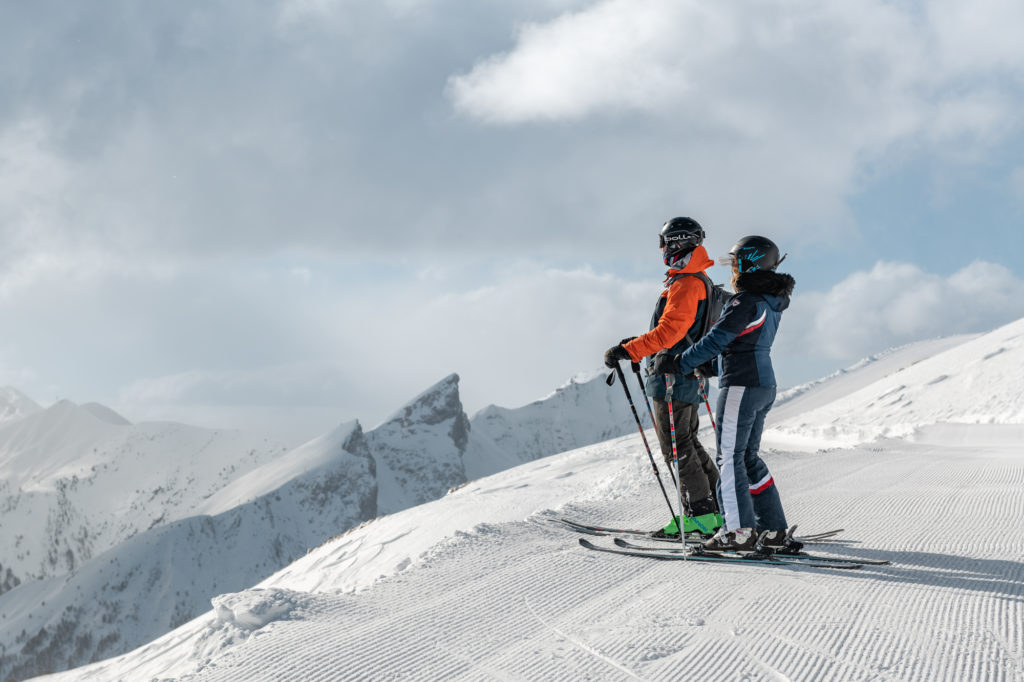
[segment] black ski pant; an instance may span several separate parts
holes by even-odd
[[[679,401],[672,401],[678,466],[675,479],[681,484],[686,502],[688,516],[697,516],[716,511],[717,507],[714,495],[719,478],[719,473],[712,459],[701,444],[697,436],[699,426],[698,405]],[[673,457],[668,404],[665,400],[653,398],[656,432],[665,461],[671,468]]]

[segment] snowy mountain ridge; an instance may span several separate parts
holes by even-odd
[[[238,477],[202,502],[195,510],[196,515],[216,515],[268,494],[279,488],[283,481],[291,480],[301,473],[315,470],[330,463],[339,449],[350,452],[365,451],[365,442],[353,448],[353,439],[362,436],[362,428],[357,420],[340,425],[330,433],[315,439],[276,458],[261,466]]]
[[[781,408],[813,390],[815,399],[819,404],[843,397],[857,388],[862,388],[875,382],[891,373],[912,365],[922,360],[981,336],[980,334],[964,334],[919,341],[891,348],[863,359],[850,366],[839,370],[829,375],[779,392],[771,413],[777,418]],[[808,406],[798,404],[798,411],[803,411]],[[826,391],[818,391],[824,387]]]
[[[873,441],[879,438],[906,438],[937,425],[1024,424],[1024,385],[1019,369],[1024,366],[1024,320],[1018,320],[986,334],[927,342],[918,349],[929,349],[930,355],[887,373],[864,386],[837,378],[832,384],[846,387],[845,394],[833,400],[821,401],[821,395],[813,406],[796,398],[773,416],[772,427],[781,434],[854,445]],[[1017,380],[1007,381],[1007,373]]]
[[[6,617],[0,625],[0,677],[64,668],[133,648],[202,612],[216,593],[250,586],[327,539],[366,520],[438,498],[476,472],[550,453],[520,446],[514,438],[497,445],[473,431],[458,396],[458,375],[450,375],[399,409],[393,417],[365,435],[356,421],[287,453],[276,449],[234,462],[212,475],[207,451],[181,436],[201,434],[214,443],[226,436],[170,424],[124,425],[105,411],[65,402],[49,409],[49,422],[15,424],[0,433],[0,453],[9,453],[0,471],[11,475],[24,461],[50,451],[54,465],[29,467],[29,476],[4,482],[12,514],[3,518],[3,532],[23,532],[17,513],[28,509],[25,482],[41,491],[33,498],[38,517],[48,521],[31,536],[55,558],[43,576],[11,573],[0,602]],[[580,426],[560,441],[578,445],[604,438],[617,421],[623,433],[631,427],[629,415],[608,400],[580,399],[573,410]],[[565,418],[566,404],[538,402],[525,407],[538,430]],[[120,487],[131,484],[146,502],[138,504],[99,493],[110,478]],[[606,393],[604,383],[597,380],[583,385],[571,383],[553,395]],[[148,445],[165,439],[184,451],[173,453]],[[108,623],[98,626],[84,614],[96,613],[95,600]],[[206,567],[198,578],[186,570],[190,559]],[[143,595],[155,592],[165,596],[146,609]],[[183,459],[170,472],[156,460]],[[45,511],[56,490],[57,512]],[[49,520],[57,513],[62,520],[55,531]],[[538,436],[524,432],[523,439],[536,444]],[[129,629],[120,624],[125,616],[136,624]],[[603,405],[604,414],[583,414]],[[604,425],[599,431],[587,431],[594,422]]]
[[[9,422],[18,420],[27,415],[40,411],[42,408],[36,402],[13,387],[4,387],[0,389],[0,427]]]
[[[810,531],[846,526],[840,541],[813,550],[841,556],[887,559],[893,564],[843,573],[817,569],[723,566],[600,555],[578,547],[576,535],[554,522],[561,515],[636,528],[661,526],[667,513],[636,435],[546,457],[468,484],[435,501],[371,521],[325,543],[250,589],[216,596],[205,614],[130,654],[55,676],[54,680],[124,680],[166,678],[189,680],[295,680],[324,678],[731,679],[1024,679],[1024,533],[1006,531],[1021,526],[1019,483],[1024,479],[1020,442],[998,441],[1002,429],[1024,427],[1024,417],[1007,403],[1019,388],[1021,322],[945,348],[925,345],[895,354],[822,382],[779,407],[788,409],[765,435],[765,456],[781,489],[790,521]],[[977,441],[920,444],[906,427],[940,429],[965,423],[995,439],[996,445],[979,447]],[[873,439],[834,447],[842,409],[855,422],[850,433]],[[958,389],[978,376],[990,381],[978,403],[970,406]],[[994,407],[991,420],[978,412],[977,404]],[[793,436],[803,437],[802,448],[788,448]],[[684,587],[686,600],[665,598]],[[611,538],[591,538],[609,547]]]
[[[281,446],[236,432],[215,431],[176,424],[149,423],[132,425],[102,405],[81,406],[62,400],[48,408],[35,411],[0,428],[0,510],[0,566],[22,582],[58,576],[140,532],[191,515],[195,506],[236,476],[267,461],[282,450]]]
[[[262,495],[213,515],[195,515],[139,533],[63,576],[24,584],[0,597],[5,616],[2,627],[6,652],[3,658],[5,676],[22,677],[65,666],[70,661],[96,659],[130,649],[188,621],[204,610],[212,595],[244,588],[298,557],[340,528],[348,528],[374,515],[376,502],[373,461],[358,423],[352,423],[299,449],[292,460],[304,457],[313,465]],[[246,479],[260,478],[251,472]]]

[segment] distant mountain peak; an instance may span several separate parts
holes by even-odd
[[[376,460],[379,483],[378,506],[380,513],[388,513],[438,498],[450,488],[466,481],[462,457],[469,442],[470,422],[463,410],[458,389],[459,376],[451,374],[417,396],[399,410],[388,420],[367,434],[367,439]]]
[[[458,387],[460,379],[458,374],[452,373],[418,395],[393,414],[386,422],[397,422],[404,427],[414,424],[436,425],[463,413]]]
[[[82,409],[87,411],[94,416],[103,421],[116,426],[130,426],[131,422],[112,409],[99,403],[92,402],[81,405]]]
[[[0,427],[4,424],[41,411],[42,407],[19,390],[10,386],[0,388]]]
[[[28,422],[38,420],[37,428],[55,430],[59,429],[64,431],[66,435],[72,433],[71,429],[99,429],[102,433],[106,427],[130,425],[128,421],[111,409],[98,403],[89,403],[80,405],[69,399],[61,399],[48,407],[30,415]]]

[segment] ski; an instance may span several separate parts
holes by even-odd
[[[585,548],[596,551],[621,555],[662,560],[679,560],[703,562],[754,565],[785,566],[797,566],[844,570],[856,570],[863,566],[859,563],[837,563],[794,560],[780,555],[768,554],[722,555],[700,552],[639,551],[630,549],[603,547],[594,544],[584,538],[579,538],[579,544]]]
[[[812,562],[817,561],[835,564],[880,565],[887,565],[891,562],[887,560],[856,559],[841,557],[823,556],[804,552],[792,553],[770,550],[771,555],[780,559],[804,562]],[[635,544],[621,538],[615,538],[614,542],[617,546],[627,549],[646,552],[659,552],[684,553],[682,549],[676,549],[646,546]]]
[[[632,529],[621,529],[585,524],[577,522],[564,518],[559,518],[558,521],[580,532],[597,535],[607,535],[618,534],[642,536],[650,539],[671,541],[679,544],[679,538],[655,538],[651,536],[654,531],[648,531]],[[687,533],[685,539],[689,542],[702,542],[705,538],[699,533]]]
[[[832,538],[846,531],[845,529],[839,528],[801,536],[795,539],[799,541],[806,541],[817,542]]]
[[[851,541],[833,540],[834,535],[844,531],[838,530],[804,536],[794,537],[795,540],[805,544],[846,544]],[[645,535],[639,534],[638,537],[645,537],[650,540],[658,542],[679,544],[679,537],[658,537],[651,535]],[[688,534],[686,540],[687,544],[701,544],[709,537],[696,534]],[[600,532],[594,532],[577,529],[580,532],[586,532],[590,534],[606,536],[614,533]]]
[[[633,529],[625,529],[586,524],[565,518],[558,518],[557,521],[579,532],[595,535],[631,535],[642,536],[652,540],[679,544],[679,539],[670,537],[664,538],[651,536],[654,531],[648,531]],[[845,531],[841,528],[822,532],[804,535],[795,538],[798,542],[811,543],[821,542]],[[707,538],[699,533],[686,533],[686,540],[688,544],[702,542]]]

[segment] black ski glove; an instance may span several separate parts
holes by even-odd
[[[668,374],[674,374],[679,373],[679,365],[678,356],[669,354],[663,350],[656,355],[652,370],[652,373],[657,375]]]
[[[605,365],[609,368],[615,368],[618,364],[620,360],[632,360],[629,354],[621,344],[609,348],[605,353],[604,358]]]
[[[625,338],[620,341],[620,345],[624,346],[628,343],[638,338],[634,336]],[[640,363],[631,361],[631,371],[635,372],[639,372],[640,368]]]

